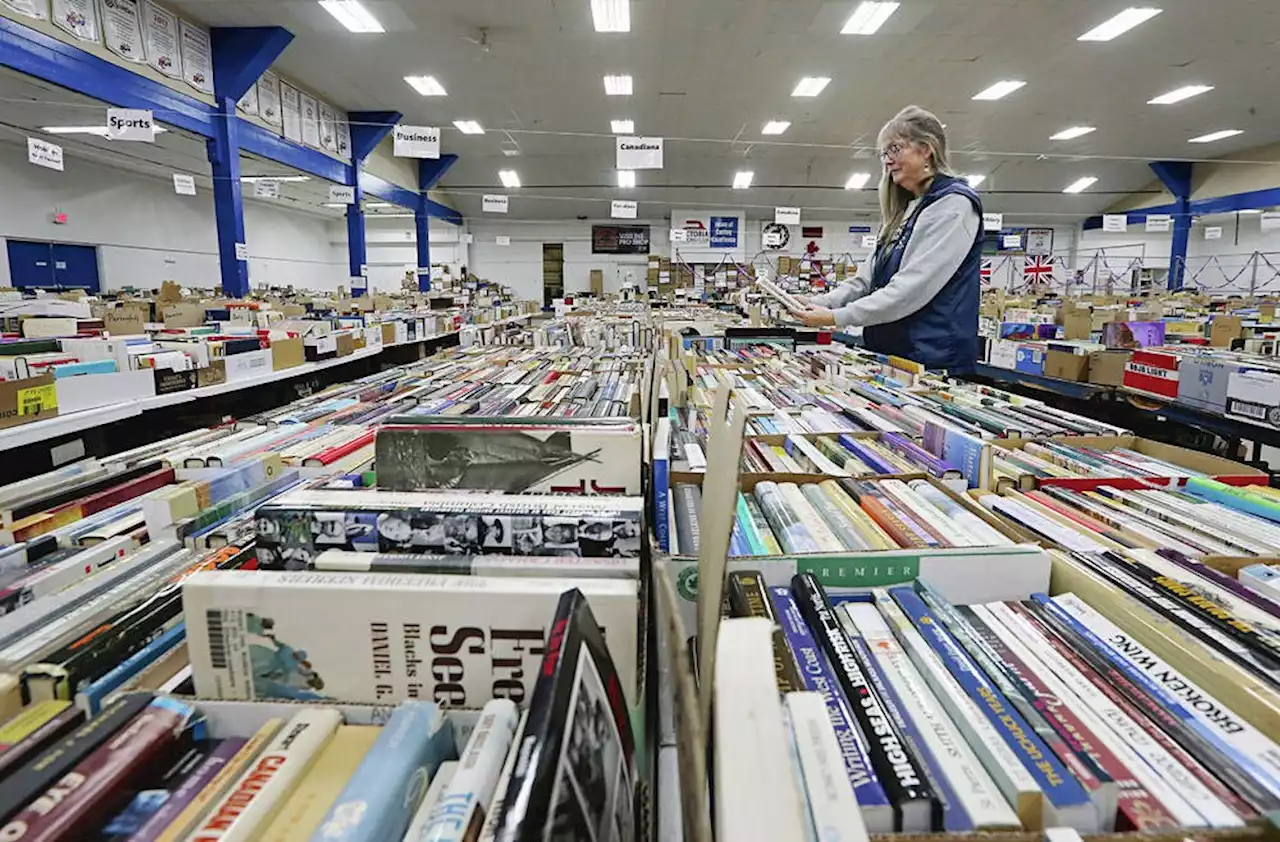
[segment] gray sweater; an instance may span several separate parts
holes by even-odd
[[[944,196],[921,212],[906,248],[898,271],[883,288],[871,293],[871,275],[876,257],[875,253],[861,263],[854,277],[831,292],[811,298],[813,305],[832,309],[837,327],[852,327],[884,324],[899,320],[918,310],[931,300],[953,276],[969,252],[982,222],[971,201],[962,195]],[[917,199],[907,207],[906,218],[914,211]]]

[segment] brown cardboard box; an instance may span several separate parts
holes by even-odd
[[[278,339],[271,342],[272,362],[273,372],[302,365],[305,360],[303,341],[301,337]]]
[[[224,358],[210,361],[210,366],[196,369],[197,381],[197,387],[211,386],[225,383],[227,378],[226,371],[226,363]]]
[[[1066,380],[1080,382],[1089,382],[1090,356],[1054,350],[1046,350],[1044,365],[1044,372],[1045,376]]]
[[[1117,387],[1122,385],[1125,368],[1133,352],[1126,350],[1108,350],[1089,353],[1088,366],[1088,382],[1100,385],[1113,386]]]
[[[1063,311],[1062,320],[1064,331],[1064,338],[1068,340],[1089,340],[1092,332],[1092,315],[1088,309],[1078,308]]]
[[[1273,322],[1277,307],[1276,302],[1271,301],[1259,303],[1259,320],[1263,322]]]
[[[183,328],[198,327],[205,324],[205,307],[204,303],[186,302],[164,304],[161,308],[161,318],[166,328]]]
[[[53,373],[49,373],[39,377],[8,381],[0,381],[0,428],[7,428],[53,417],[58,415],[57,396]]]
[[[108,310],[103,317],[105,330],[113,337],[138,335],[145,333],[145,323],[143,319],[139,318],[135,312],[116,310]]]
[[[353,334],[347,332],[336,334],[336,345],[338,357],[348,356],[354,353],[355,349]]]
[[[1232,340],[1241,337],[1243,329],[1241,318],[1235,317],[1218,315],[1213,318],[1210,326],[1209,345],[1216,347],[1230,347]]]
[[[384,345],[389,345],[396,342],[396,326],[394,322],[386,322],[381,324],[382,340]]]
[[[590,276],[590,289],[592,293],[598,296],[603,296],[604,292],[604,275],[603,270],[597,269],[592,269],[589,274]]]

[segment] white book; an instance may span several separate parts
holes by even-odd
[[[484,824],[479,835],[477,842],[494,842],[498,830],[501,807],[507,792],[519,751],[518,750],[527,722],[528,711],[526,710],[521,715],[512,739],[511,747],[508,752],[492,797],[489,802],[486,812]]]
[[[922,520],[946,539],[952,546],[973,546],[977,545],[973,538],[964,528],[962,524],[947,517],[931,503],[922,498],[901,480],[884,480],[880,484],[886,494],[896,500],[912,514]]]
[[[459,765],[459,761],[447,761],[441,764],[432,780],[422,801],[417,808],[410,826],[402,838],[402,842],[417,839],[424,832],[431,813],[456,775]]]
[[[739,618],[722,621],[716,647],[714,726],[715,811],[716,838],[736,842],[797,842],[807,837],[805,815],[790,756],[790,741],[774,674],[772,639],[774,623],[765,618]]]
[[[876,607],[869,603],[845,603],[836,611],[856,627],[887,679],[893,683],[905,708],[904,714],[914,721],[926,745],[944,772],[975,830],[1020,829],[1022,825],[1017,815],[1001,795],[995,783],[928,687]]]
[[[815,836],[819,842],[867,842],[869,837],[842,761],[840,748],[822,694],[814,692],[793,692],[786,694],[785,702],[789,715]]]
[[[1046,818],[1047,802],[1039,785],[950,673],[940,659],[885,590],[878,589],[873,592],[877,608],[928,686],[973,750],[1007,802],[1014,810],[1025,830],[1034,831],[1042,829]]]
[[[486,808],[490,805],[513,743],[514,733],[519,720],[519,712],[514,703],[504,699],[495,699],[486,705],[461,757],[454,777],[430,812],[418,835],[407,834],[402,842],[461,842],[477,838],[486,819]],[[410,827],[418,825],[418,815],[416,814]]]
[[[794,514],[817,544],[819,551],[826,552],[841,552],[845,550],[845,545],[835,535],[806,498],[795,483],[779,483],[777,487],[785,504]]]
[[[1151,796],[1157,800],[1185,827],[1242,827],[1243,821],[1136,722],[1055,650],[1027,620],[1001,602],[972,608],[1004,642],[1061,698],[1067,693],[1087,708],[1090,715],[1086,720],[1095,720],[1118,739],[1108,747],[1118,755]]]
[[[849,472],[842,467],[836,465],[824,455],[810,442],[801,436],[795,435],[788,435],[787,442],[801,452],[813,465],[821,473],[836,476],[850,476]]]
[[[1260,594],[1274,600],[1280,600],[1280,572],[1265,564],[1254,564],[1240,568],[1237,579]]]
[[[99,542],[65,559],[43,567],[4,588],[0,588],[0,614],[11,613],[38,599],[58,592],[95,573],[103,567],[124,558],[133,548],[131,539],[124,537]]]
[[[929,484],[928,480],[918,479],[906,483],[910,489],[940,510],[957,526],[962,526],[973,538],[975,542],[972,546],[1010,546],[1017,542],[1002,534],[975,514],[954,503],[952,508],[947,508],[948,499],[941,491]]]
[[[259,828],[264,828],[343,721],[340,712],[330,708],[304,708],[290,719],[266,748],[187,838],[187,842],[249,842],[256,839]]]

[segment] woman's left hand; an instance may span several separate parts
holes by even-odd
[[[836,325],[833,310],[822,307],[813,307],[806,310],[796,313],[795,316],[801,323],[808,327],[828,327]]]

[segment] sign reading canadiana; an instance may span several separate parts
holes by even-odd
[[[650,226],[596,225],[592,225],[592,254],[647,254],[650,249]]]
[[[663,169],[664,140],[659,137],[617,137],[616,142],[616,165],[619,170]]]

